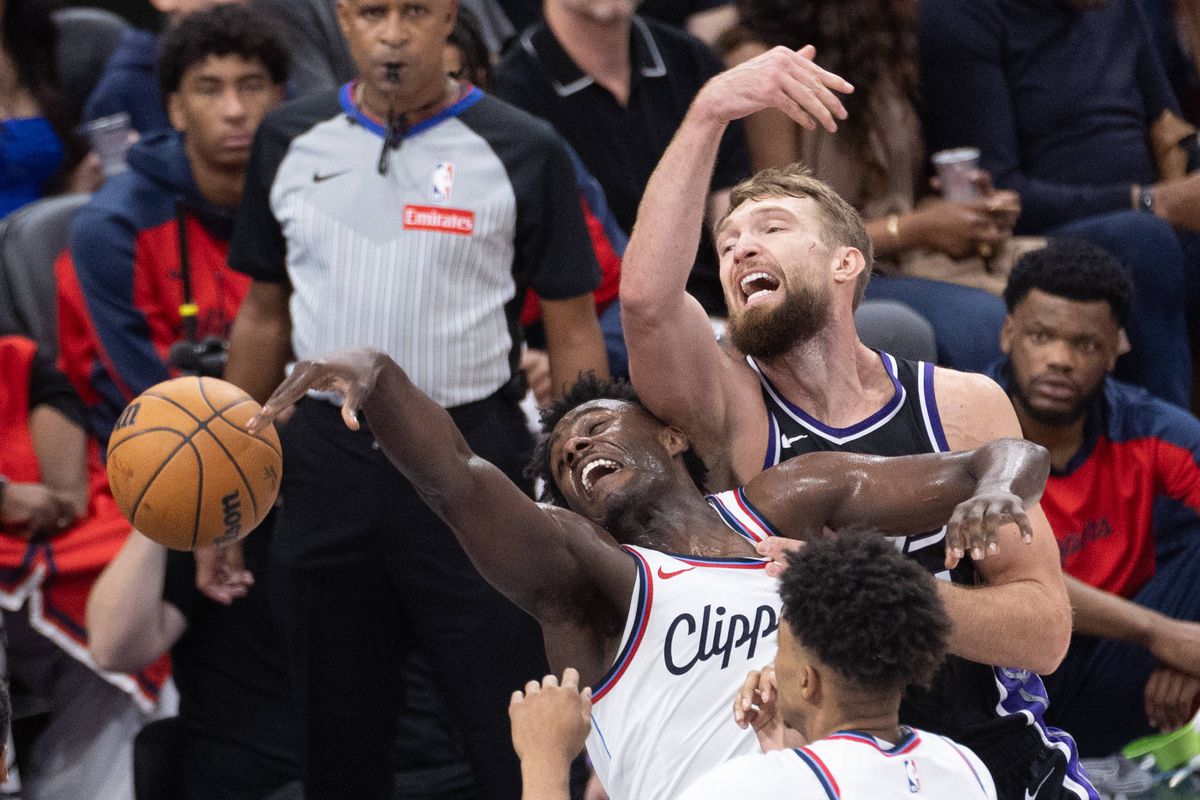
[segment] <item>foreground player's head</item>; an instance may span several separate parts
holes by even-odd
[[[823,736],[865,717],[898,713],[901,695],[908,685],[927,685],[944,657],[950,625],[932,577],[914,562],[899,554],[891,543],[875,533],[816,538],[790,557],[780,585],[783,608],[775,666],[781,715],[788,724],[810,738]]]
[[[813,177],[803,165],[795,164],[783,169],[766,169],[733,187],[728,214],[716,227],[714,237],[720,260],[721,278],[728,310],[730,340],[740,351],[759,358],[777,357],[822,331],[833,313],[852,311],[860,303],[869,280],[873,259],[872,245],[859,214],[829,186]]]
[[[679,430],[662,423],[645,409],[629,382],[604,380],[590,373],[579,380],[540,414],[544,436],[535,450],[530,472],[545,481],[540,501],[566,507],[608,528],[614,518],[645,503],[652,503],[667,489],[691,483],[702,490],[707,470]]]
[[[1009,356],[1011,368],[1009,392],[1022,419],[1053,427],[1070,425],[1080,420],[1122,351],[1123,329],[1128,318],[1134,287],[1124,267],[1106,251],[1085,242],[1062,240],[1022,257],[1012,271],[1004,296],[1009,312],[1001,333],[1001,349]]]

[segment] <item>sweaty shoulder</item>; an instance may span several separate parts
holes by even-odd
[[[995,381],[984,375],[936,367],[934,374],[934,392],[947,442],[951,450],[972,449],[999,438],[1012,437],[1021,438],[1021,430],[1008,396]]]

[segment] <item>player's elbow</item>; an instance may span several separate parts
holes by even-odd
[[[89,631],[89,648],[92,658],[102,670],[117,672],[131,672],[139,670],[146,665],[130,645],[125,637],[105,626],[99,626],[95,629]]]
[[[1034,672],[1045,675],[1056,671],[1066,655],[1071,642],[1072,626],[1072,616],[1069,603],[1064,596],[1060,602],[1047,603],[1047,612],[1044,616],[1043,624],[1039,626],[1039,635],[1035,637],[1037,642],[1037,650],[1031,654],[1031,663],[1027,666]]]

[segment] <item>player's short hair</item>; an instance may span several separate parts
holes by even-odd
[[[540,502],[566,507],[567,503],[554,478],[550,460],[550,437],[557,424],[574,408],[594,400],[607,399],[619,400],[635,405],[649,413],[628,381],[621,379],[612,380],[599,377],[592,371],[581,377],[561,396],[540,412],[542,435],[535,448],[531,463],[526,473],[529,477],[543,479],[543,488],[538,498]],[[693,481],[701,491],[705,491],[705,482],[708,470],[702,459],[690,448],[682,454],[684,462]]]
[[[735,185],[731,192],[729,207],[725,218],[743,203],[777,197],[811,198],[821,210],[821,229],[823,242],[827,247],[848,246],[858,249],[865,259],[865,266],[857,281],[853,307],[857,308],[865,293],[874,264],[873,245],[859,213],[827,184],[814,177],[810,169],[802,163],[794,163],[786,167],[764,169]]]
[[[235,4],[221,4],[208,9],[187,14],[168,30],[163,39],[158,63],[159,87],[163,98],[178,90],[188,69],[211,56],[220,57],[234,55],[250,60],[259,60],[267,70],[274,84],[281,85],[288,79],[291,63],[289,48],[269,19],[251,7]]]
[[[812,540],[790,556],[779,587],[783,602],[782,617],[803,647],[853,685],[872,693],[895,693],[910,685],[927,686],[944,657],[951,625],[931,576],[876,532],[824,536]]]
[[[1056,296],[1077,301],[1107,301],[1118,325],[1124,326],[1128,318],[1134,291],[1133,282],[1126,268],[1108,251],[1082,240],[1061,239],[1051,241],[1047,247],[1024,254],[1013,267],[1003,296],[1009,313],[1034,289]]]

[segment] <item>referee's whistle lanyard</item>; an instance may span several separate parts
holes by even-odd
[[[431,111],[437,109],[445,103],[448,95],[456,96],[462,94],[464,87],[459,81],[453,81],[453,93],[448,89],[434,101],[410,113],[395,113],[396,90],[400,81],[399,64],[387,64],[386,69],[386,80],[393,85],[393,91],[389,100],[387,122],[377,166],[378,173],[383,177],[388,174],[391,151],[398,150],[411,127],[408,122],[410,115],[420,121]],[[361,99],[357,99],[357,103],[360,114],[366,116],[361,104]],[[358,91],[362,91],[361,84]]]

